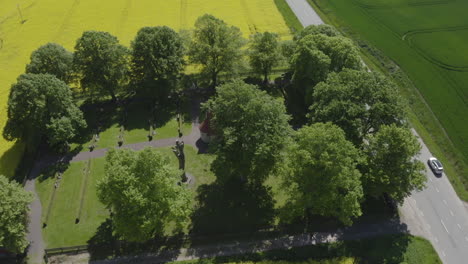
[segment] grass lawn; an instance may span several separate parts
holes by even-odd
[[[228,257],[220,257],[193,261],[173,262],[188,264],[196,263],[207,264],[221,263],[266,264],[331,264],[378,263],[437,264],[442,263],[429,241],[421,238],[408,235],[391,235],[353,241],[353,240],[327,244],[322,244],[284,250],[275,250],[267,252]]]
[[[88,165],[88,161],[71,163],[63,175],[59,187],[57,188],[48,219],[47,214],[54,189],[55,178],[49,173],[44,173],[36,182],[36,188],[43,206],[43,222],[47,222],[47,227],[43,229],[43,233],[46,244],[46,248],[51,248],[81,245],[85,245],[95,234],[99,226],[105,221],[108,216],[108,212],[105,208],[99,201],[97,197],[96,184],[104,175],[104,170],[105,158],[98,158],[90,161],[90,172],[86,181],[84,170]],[[210,164],[213,159],[213,155],[205,154],[197,154],[196,150],[190,146],[185,146],[186,160],[186,171],[195,176],[195,182],[191,187],[195,192],[200,185],[208,184],[214,181],[215,177],[209,169]],[[160,151],[167,155],[174,166],[178,166],[178,161],[170,148],[161,148]],[[81,213],[80,212],[81,196],[84,196]],[[79,216],[80,221],[76,225],[75,220]]]
[[[358,0],[354,1],[326,0],[308,0],[321,14],[324,19],[355,39],[363,49],[366,62],[370,62],[373,66],[391,76],[400,86],[402,95],[408,99],[411,109],[410,120],[433,153],[441,159],[449,177],[460,198],[468,201],[468,114],[468,85],[468,71],[461,67],[466,67],[466,55],[462,48],[468,44],[465,29],[468,25],[468,19],[464,12],[468,9],[468,1],[396,0],[384,1]]]
[[[1,0],[0,13],[0,131],[6,123],[6,106],[11,85],[24,70],[32,51],[49,42],[55,42],[72,51],[76,41],[84,31],[89,30],[106,31],[118,37],[122,44],[128,46],[140,28],[147,26],[168,25],[177,31],[192,28],[196,19],[203,14],[210,13],[240,28],[246,38],[251,34],[258,32],[269,31],[276,32],[283,36],[290,36],[290,31],[277,8],[272,0],[230,0],[226,1],[212,0],[182,0],[178,1],[156,0],[143,0],[139,1],[123,0],[103,0],[99,1],[89,0],[65,0],[61,1],[51,0]],[[16,157],[21,156],[22,150],[15,147],[16,154],[9,156],[7,167],[0,163],[2,170],[14,170],[19,161]],[[0,137],[0,159],[15,144]],[[18,5],[21,12],[22,19],[18,10]]]
[[[72,150],[77,148],[83,151],[87,151],[88,147],[91,143],[92,136],[96,129],[98,123],[100,123],[103,131],[100,133],[100,137],[96,148],[102,148],[117,147],[120,130],[121,125],[124,124],[124,144],[129,144],[147,141],[149,132],[149,122],[151,115],[148,106],[145,102],[136,101],[131,103],[125,107],[127,114],[127,121],[122,123],[122,116],[125,114],[122,108],[117,109],[112,105],[107,105],[100,107],[84,107],[84,116],[89,126],[81,138],[71,145]],[[156,117],[156,134],[153,138],[153,140],[176,137],[178,136],[177,130],[178,126],[176,118],[176,111],[173,109],[165,109],[160,111],[161,115]],[[191,133],[191,120],[186,119],[182,124],[182,133],[185,135]]]

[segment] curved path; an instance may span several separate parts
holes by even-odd
[[[410,233],[424,237],[430,240],[443,262],[452,264],[468,263],[468,213],[463,203],[456,194],[446,175],[439,178],[435,177],[427,165],[427,161],[432,155],[427,147],[420,138],[416,131],[412,130],[418,138],[422,147],[421,152],[418,158],[426,165],[426,175],[428,179],[425,190],[419,191],[414,191],[411,196],[407,198],[399,209],[403,220],[408,226]],[[310,5],[304,0],[286,0],[303,25],[306,26],[317,22],[317,15]],[[311,9],[315,14],[310,16]]]

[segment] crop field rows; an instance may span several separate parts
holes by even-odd
[[[368,41],[398,64],[405,72],[422,95],[439,122],[455,148],[460,161],[468,164],[468,53],[465,48],[468,44],[468,17],[465,12],[468,8],[468,0],[355,0],[349,1],[333,0],[329,1],[321,0],[314,0],[325,12],[333,12],[335,17],[340,20],[340,25],[351,28],[363,39]],[[461,173],[465,187],[468,187],[468,177]]]
[[[76,39],[86,30],[94,30],[107,31],[117,36],[122,43],[128,46],[140,28],[146,26],[166,25],[177,30],[191,28],[198,17],[206,13],[212,14],[241,29],[245,38],[257,31],[274,31],[286,38],[290,35],[287,27],[273,0],[228,0],[224,1],[212,0],[144,0],[140,1],[122,0],[105,0],[101,1],[85,0],[65,0],[61,1],[51,0],[0,0],[0,131],[6,123],[6,106],[10,87],[19,74],[23,73],[31,52],[40,46],[49,42],[57,42],[72,51]],[[0,137],[0,174],[11,176],[21,156],[23,148],[20,144],[9,142]]]

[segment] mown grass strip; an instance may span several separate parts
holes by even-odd
[[[292,33],[294,33],[300,31],[303,27],[301,23],[298,19],[285,0],[274,0],[275,4],[282,15],[286,23],[286,24],[290,29]]]
[[[87,188],[89,175],[91,171],[91,159],[88,159],[84,168],[83,169],[83,177],[81,185],[80,194],[80,202],[79,209],[75,221],[76,225],[80,220],[82,212],[84,201],[86,196],[86,192]]]

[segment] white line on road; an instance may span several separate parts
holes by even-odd
[[[435,242],[438,243],[440,241],[436,238],[438,237],[434,237]],[[468,242],[468,239],[467,240]]]
[[[442,219],[440,220],[447,233],[449,233],[449,232]]]
[[[444,251],[442,251],[442,254],[445,258],[446,255]]]
[[[424,214],[421,210],[420,213],[423,218],[424,216]]]
[[[443,202],[446,206],[447,204],[447,202],[444,198]]]
[[[465,239],[468,243],[468,237],[465,236]]]
[[[431,182],[433,182],[432,178],[429,178]]]
[[[461,227],[460,224],[457,223],[458,228],[461,229],[463,228]]]
[[[454,214],[450,209],[450,212],[451,216],[454,216]]]
[[[436,186],[435,188],[438,193],[439,191],[439,190]]]

